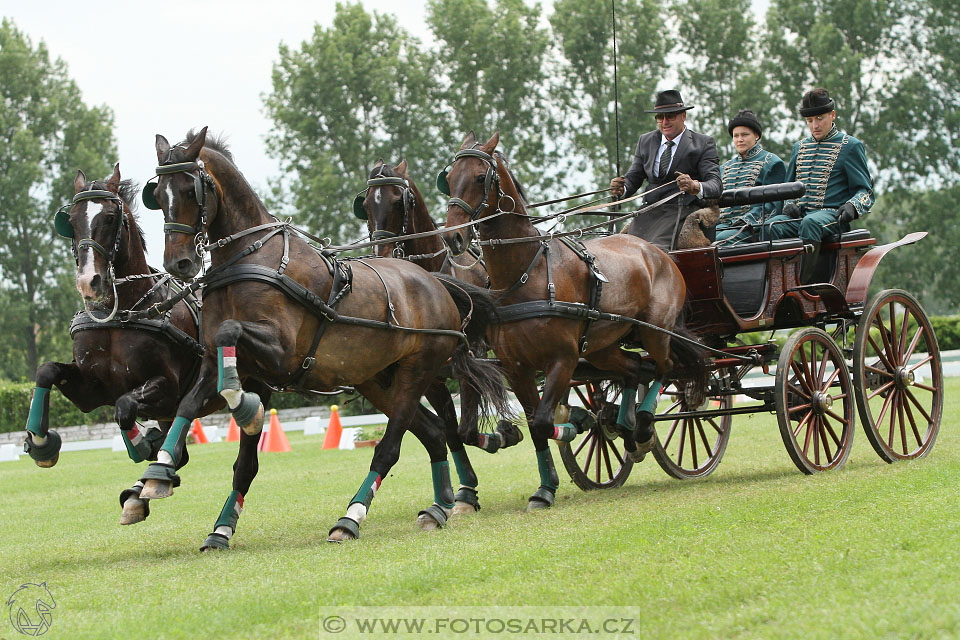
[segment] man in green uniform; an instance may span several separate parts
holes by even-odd
[[[764,149],[759,141],[762,136],[762,128],[753,110],[742,110],[728,122],[728,131],[732,138],[737,154],[721,166],[723,190],[783,183],[786,175],[786,165],[778,156]],[[757,240],[764,222],[780,213],[782,202],[770,202],[722,208],[716,233],[716,245],[731,246]]]
[[[850,222],[866,214],[874,202],[871,179],[862,142],[837,128],[835,104],[825,89],[814,88],[803,96],[799,112],[805,119],[812,136],[795,143],[788,168],[786,181],[802,181],[806,187],[806,193],[799,199],[785,203],[782,214],[771,219],[766,226],[772,239],[796,237],[813,246],[813,251],[805,255],[801,272],[801,282],[807,282],[813,273],[822,242],[834,239],[841,233],[850,230]]]

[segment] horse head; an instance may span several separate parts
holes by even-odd
[[[486,218],[500,210],[500,202],[506,195],[508,200],[515,199],[503,192],[501,183],[505,176],[501,174],[502,166],[495,151],[499,141],[499,132],[495,133],[485,144],[479,144],[472,130],[465,137],[458,152],[448,170],[442,171],[438,177],[437,184],[439,190],[449,196],[446,226],[451,227]],[[470,227],[468,232],[461,230],[447,232],[442,236],[445,243],[453,255],[460,255],[467,250],[469,242],[476,234],[476,227]]]
[[[111,176],[104,181],[87,181],[83,172],[78,170],[75,180],[75,195],[68,211],[61,210],[55,217],[56,230],[63,236],[72,238],[77,268],[76,286],[87,310],[108,310],[116,305],[115,274],[125,275],[131,262],[138,261],[137,267],[145,266],[144,245],[132,212],[132,200],[137,187],[131,180],[122,180],[118,163]],[[140,243],[132,241],[135,234]]]
[[[200,157],[206,141],[207,126],[196,133],[190,132],[185,141],[172,146],[164,136],[157,134],[155,144],[159,165],[156,170],[159,179],[154,183],[149,183],[144,187],[143,202],[150,209],[162,209],[164,216],[165,247],[164,254],[164,269],[175,277],[187,280],[193,278],[199,271],[203,263],[202,255],[198,248],[211,223],[215,219],[220,201],[212,180],[205,169],[207,163]]]
[[[407,173],[407,163],[405,159],[394,167],[384,163],[382,159],[378,159],[369,175],[366,191],[356,197],[354,204],[354,214],[360,219],[366,220],[371,240],[382,240],[412,232],[416,210],[422,199],[415,185]],[[389,256],[392,248],[387,244],[376,247],[380,256]]]

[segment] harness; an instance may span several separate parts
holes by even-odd
[[[366,195],[371,188],[387,186],[396,186],[401,188],[401,197],[403,205],[403,215],[401,232],[400,236],[407,236],[410,213],[416,205],[416,196],[408,181],[402,177],[383,176],[383,172],[386,165],[381,165],[377,175],[367,181],[367,189],[356,196],[353,205],[353,211],[356,218],[368,222],[368,216],[363,204]],[[375,229],[369,238],[374,241],[390,239],[398,236],[398,234],[385,230],[379,230]],[[401,242],[397,242],[393,251],[394,257],[403,258],[405,254]]]

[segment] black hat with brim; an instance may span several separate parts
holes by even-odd
[[[645,110],[645,112],[658,114],[675,113],[686,111],[694,108],[694,106],[688,106],[684,105],[680,92],[676,90],[667,90],[657,93],[655,107],[651,110]]]
[[[810,117],[828,113],[835,110],[835,103],[826,91],[820,90],[821,91],[813,90],[804,94],[799,109],[799,113],[801,117]]]
[[[728,126],[728,132],[732,137],[734,128],[738,126],[744,126],[751,129],[757,134],[758,138],[762,137],[762,128],[754,112],[748,109],[739,111],[736,116],[729,121]]]

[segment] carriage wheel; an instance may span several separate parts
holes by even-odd
[[[619,439],[615,424],[619,412],[620,386],[608,381],[575,383],[571,388],[578,396],[583,406],[597,415],[597,425],[580,434],[572,442],[559,445],[560,456],[574,484],[584,490],[613,488],[622,486],[632,470],[633,462],[627,455]]]
[[[718,417],[696,417],[678,418],[674,420],[660,420],[656,422],[657,439],[652,453],[661,467],[669,475],[680,480],[704,477],[713,472],[721,460],[729,440],[732,416],[727,415]],[[663,391],[661,403],[666,399],[670,402],[665,411],[659,413],[658,417],[676,413],[694,411],[698,409],[728,409],[732,407],[732,397],[728,395],[709,395],[710,391],[719,394],[722,387],[716,372],[711,379],[707,399],[701,407],[689,407],[682,387],[670,383]]]
[[[799,330],[791,335],[779,356],[775,382],[775,405],[781,436],[791,458],[802,472],[809,474],[841,467],[848,458],[852,445],[854,430],[854,406],[850,376],[843,354],[830,336],[821,329],[810,327]]]
[[[941,358],[937,340],[928,318],[916,298],[903,290],[884,290],[875,295],[865,309],[858,325],[853,358],[855,393],[861,421],[867,437],[880,457],[888,463],[925,456],[932,449],[940,428],[943,395]]]

